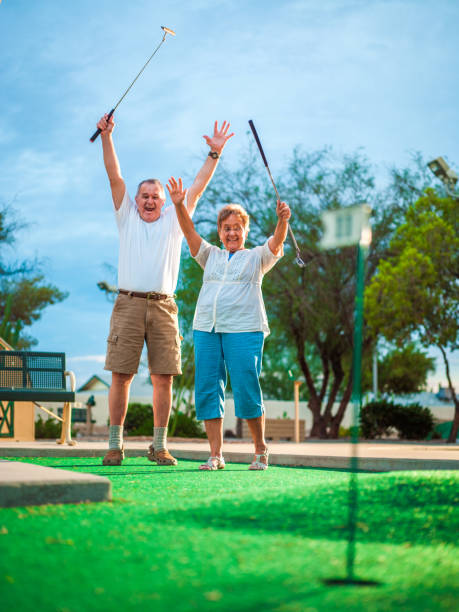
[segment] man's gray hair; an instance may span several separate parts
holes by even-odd
[[[143,184],[151,184],[158,185],[161,189],[165,197],[165,191],[163,186],[160,180],[155,178],[149,178],[151,179],[146,179],[141,181],[138,185],[137,191],[136,195],[138,195]]]

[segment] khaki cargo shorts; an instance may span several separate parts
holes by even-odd
[[[160,300],[156,300],[119,294],[114,305],[111,317],[109,335],[107,341],[107,351],[105,365],[105,369],[113,372],[125,374],[133,374],[137,372],[144,343],[147,345],[149,369],[151,374],[181,375],[180,339],[177,314],[178,309],[173,297]]]

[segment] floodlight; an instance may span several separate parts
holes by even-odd
[[[427,165],[434,175],[438,177],[444,184],[454,187],[458,180],[458,176],[448,165],[442,157],[438,157],[427,164]]]

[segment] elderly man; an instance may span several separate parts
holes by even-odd
[[[176,465],[178,461],[167,451],[167,430],[171,406],[173,376],[181,373],[180,346],[177,312],[174,296],[178,276],[181,246],[183,237],[173,205],[163,209],[166,199],[164,188],[158,179],[146,179],[139,184],[134,204],[129,196],[121,172],[112,137],[114,120],[106,115],[96,125],[101,131],[104,164],[109,179],[120,239],[118,270],[119,293],[112,312],[105,365],[105,369],[112,371],[112,382],[109,393],[110,428],[109,433],[109,450],[103,460],[103,465],[120,465],[124,457],[123,426],[127,411],[130,385],[138,367],[144,343],[147,345],[149,369],[153,386],[153,415],[154,419],[153,442],[146,457],[160,465]],[[226,142],[234,135],[229,132],[229,123],[224,121],[220,129],[215,121],[213,137],[203,136],[211,150],[188,192],[186,205],[190,216],[213,175]]]

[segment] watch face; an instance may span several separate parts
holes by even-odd
[[[210,151],[208,155],[214,159],[218,159],[219,156],[217,152],[213,151]]]

